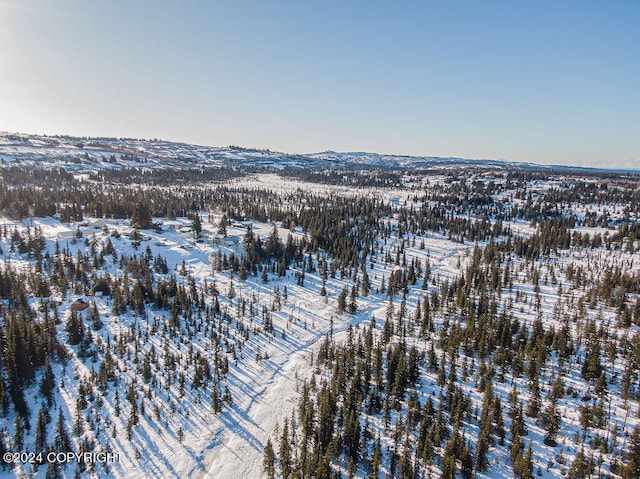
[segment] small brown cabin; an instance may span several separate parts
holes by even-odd
[[[71,309],[74,311],[80,312],[85,310],[90,307],[90,303],[85,301],[81,298],[79,298],[71,304]]]

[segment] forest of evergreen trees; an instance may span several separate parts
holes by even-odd
[[[325,196],[299,190],[280,193],[226,184],[227,180],[260,173],[259,169],[153,170],[104,170],[80,180],[63,169],[40,170],[12,167],[1,170],[0,211],[9,221],[0,226],[0,414],[5,424],[0,432],[0,451],[23,451],[26,443],[50,451],[106,449],[109,441],[135,438],[142,417],[168,427],[167,413],[177,411],[186,396],[219,415],[235,401],[227,380],[231,364],[269,359],[264,350],[251,350],[254,337],[267,342],[286,337],[287,328],[276,326],[293,287],[308,288],[335,308],[335,314],[356,316],[365,304],[384,305],[385,315],[348,328],[339,340],[331,329],[313,356],[315,373],[300,386],[296,408],[264,445],[264,472],[267,477],[297,478],[356,477],[474,477],[491,469],[497,456],[507,461],[514,477],[531,478],[558,465],[568,478],[585,478],[598,473],[629,479],[640,475],[640,428],[638,424],[640,355],[639,178],[623,176],[555,179],[542,172],[496,172],[488,178],[471,170],[436,172],[374,172],[347,183],[342,171],[329,172],[284,169],[282,177],[328,184],[376,188],[399,187],[421,176],[438,175],[428,188],[405,188],[406,197],[400,205],[375,194],[348,196],[329,191]],[[210,277],[202,282],[184,263],[171,268],[164,254],[141,242],[142,231],[159,229],[156,219],[188,218],[197,238],[206,229],[224,237],[233,221],[249,221],[236,250],[218,248],[211,258]],[[123,239],[116,226],[63,241],[48,237],[27,219],[56,215],[62,223],[75,223],[88,216],[131,220],[132,237]],[[468,248],[469,256],[458,261],[455,274],[433,273],[427,241],[434,236]],[[61,391],[71,387],[53,371],[76,359],[91,372],[74,382],[74,408],[63,412]],[[106,299],[83,313],[62,309],[73,297],[97,294]],[[270,288],[269,301],[235,291],[241,284],[263,284]],[[535,456],[536,440],[557,451],[547,464]],[[559,412],[578,404],[579,431]],[[100,416],[126,417],[124,432]],[[62,477],[62,466],[49,463],[46,477]],[[256,234],[250,222],[273,225],[267,234]],[[567,440],[579,451],[567,461]],[[275,225],[292,232],[282,238]],[[123,318],[116,329],[107,325]],[[585,254],[590,262],[573,260]]]

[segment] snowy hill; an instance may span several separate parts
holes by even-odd
[[[134,167],[141,168],[173,167],[180,168],[230,166],[251,166],[281,169],[286,167],[303,168],[359,168],[408,169],[446,167],[525,168],[565,169],[585,170],[581,168],[559,166],[554,167],[494,160],[480,160],[457,158],[403,156],[361,152],[343,153],[331,151],[307,154],[292,154],[235,147],[216,147],[202,146],[156,140],[57,137],[4,133],[0,132],[0,161],[7,164],[37,165],[41,167],[60,165],[73,170]]]

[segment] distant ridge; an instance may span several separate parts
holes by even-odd
[[[417,169],[471,167],[574,172],[619,172],[640,173],[637,169],[611,169],[563,165],[545,165],[526,162],[517,162],[500,159],[470,159],[454,157],[415,156],[361,152],[338,152],[330,150],[315,153],[295,154],[235,146],[218,147],[197,145],[179,142],[125,138],[56,136],[37,135],[0,132],[0,166],[25,164],[43,168],[52,167],[63,167],[70,170],[107,169],[134,167],[149,168],[171,167],[176,168],[192,168],[234,166],[249,166],[282,169],[286,168],[371,169]]]

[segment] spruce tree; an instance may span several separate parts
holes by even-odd
[[[67,431],[65,425],[65,420],[61,409],[59,409],[59,413],[58,420],[56,428],[55,447],[55,452],[71,452],[71,442]]]
[[[631,479],[640,477],[640,425],[637,425],[634,429],[630,439],[630,442],[628,451],[625,455],[626,464],[622,470],[622,474],[623,479]]]
[[[23,452],[24,440],[24,423],[20,414],[16,412],[15,422],[14,423],[15,431],[13,439],[14,443],[14,451],[19,452]]]
[[[227,234],[227,228],[228,218],[226,214],[223,214],[218,223],[217,233],[222,236],[226,236]],[[247,232],[248,237],[252,239],[252,231],[250,227]],[[245,241],[247,241],[246,238]]]
[[[197,212],[193,215],[192,222],[192,230],[196,239],[198,239],[200,236],[202,232],[202,224],[200,216]]]
[[[569,471],[567,475],[568,479],[585,479],[591,475],[594,471],[593,463],[586,456],[585,458],[583,447],[581,446],[578,451]],[[635,475],[630,477],[636,478],[640,476]]]
[[[80,343],[84,337],[85,330],[83,321],[79,316],[76,311],[72,310],[70,315],[65,325],[65,331],[67,332],[69,345],[76,345]]]
[[[369,473],[369,479],[378,479],[379,472],[381,464],[381,459],[382,455],[381,448],[380,439],[381,438],[377,437],[374,448],[372,461],[371,464],[371,469]]]
[[[337,308],[339,313],[341,313],[345,312],[347,304],[346,303],[346,299],[348,294],[348,290],[345,286],[338,297],[337,302]]]
[[[268,479],[274,479],[275,475],[275,453],[270,439],[268,439],[266,445],[264,449],[263,458],[263,469]]]
[[[560,430],[561,424],[561,420],[556,401],[552,400],[542,413],[541,421],[546,433],[544,441],[546,445],[555,446],[556,444],[556,435]]]
[[[91,325],[92,329],[96,331],[100,330],[103,326],[103,323],[100,317],[99,311],[98,311],[96,303],[94,301],[91,316],[92,321]]]
[[[282,479],[288,479],[292,469],[291,446],[289,442],[289,426],[287,417],[285,419],[282,432],[280,440],[279,451],[279,456],[281,469]]]
[[[4,438],[4,427],[0,429],[0,470],[1,470],[5,469],[7,465],[4,459],[3,460],[4,456],[8,451]]]
[[[36,426],[35,441],[36,449],[39,451],[44,451],[46,447],[47,425],[47,419],[46,414],[44,411],[44,406],[40,409]]]

